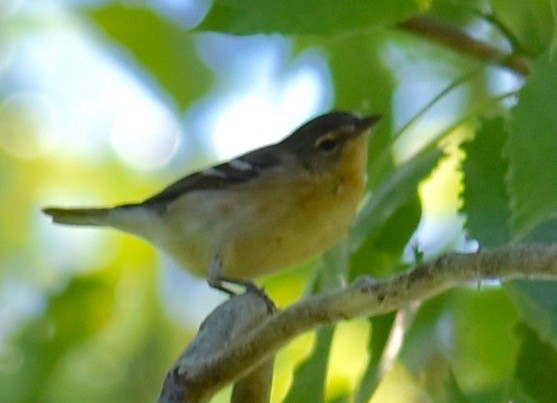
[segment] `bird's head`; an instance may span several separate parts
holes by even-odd
[[[381,115],[364,116],[344,111],[335,111],[315,118],[301,126],[280,143],[284,148],[296,156],[301,164],[307,169],[314,172],[326,171],[338,164],[343,164],[344,159],[348,163],[351,158],[367,158],[367,142],[371,128],[381,119]]]

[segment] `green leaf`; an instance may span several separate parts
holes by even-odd
[[[515,326],[520,320],[520,316],[513,301],[504,290],[497,287],[483,287],[479,289],[456,289],[451,292],[448,299],[439,325],[447,326],[445,336],[450,336],[450,341],[445,340],[444,353],[450,363],[451,369],[462,388],[467,385],[464,391],[467,395],[497,393],[499,402],[505,391],[507,383],[513,376],[512,370],[515,361],[519,343],[514,332]]]
[[[427,177],[438,163],[443,154],[442,151],[436,148],[426,149],[395,169],[391,177],[383,183],[374,191],[357,216],[355,222],[351,235],[351,246],[353,250],[359,248],[363,243],[367,237],[373,237],[380,231],[383,226],[401,206],[409,202],[416,194],[419,183]]]
[[[323,326],[317,330],[314,348],[310,354],[295,370],[292,384],[284,401],[286,403],[290,403],[311,401],[320,402],[324,401],[325,385],[331,346],[334,334],[335,326]],[[340,245],[325,254],[320,268],[309,289],[310,293],[316,294],[325,290],[336,288],[342,285],[347,274],[348,268],[348,244],[345,239]]]
[[[467,215],[466,228],[470,236],[478,240],[482,246],[495,246],[510,242],[510,230],[509,226],[510,212],[508,205],[508,197],[505,186],[505,177],[507,170],[507,162],[503,156],[503,148],[507,138],[503,119],[485,120],[473,140],[464,144],[462,148],[467,155],[462,167],[464,188],[462,195],[463,203],[461,211]]]
[[[553,18],[553,36],[551,45],[550,50],[550,55],[551,59],[555,59],[557,51],[557,0],[551,0],[551,7]]]
[[[513,298],[524,322],[538,333],[541,338],[552,343],[555,348],[557,348],[557,282],[531,281],[514,281],[506,283],[504,286]]]
[[[445,401],[448,401],[458,403],[465,403],[469,401],[458,384],[456,379],[452,370],[449,370],[449,374],[445,390],[446,394],[445,397],[446,397]]]
[[[550,1],[546,0],[532,0],[528,1],[516,0],[491,0],[490,4],[492,8],[494,16],[505,29],[511,32],[512,36],[518,40],[519,49],[514,51],[526,53],[532,56],[537,56],[545,52],[550,45],[553,37],[554,25]]]
[[[356,0],[344,3],[333,0],[308,0],[304,1],[290,0],[275,1],[271,0],[215,0],[213,6],[204,20],[196,29],[204,31],[215,31],[233,34],[277,33],[286,34],[334,34],[346,31],[352,31],[381,24],[392,24],[419,11],[418,1],[394,0],[387,2],[379,0]]]
[[[293,383],[283,403],[312,402],[324,402],[324,397],[325,385],[328,362],[330,353],[330,349],[334,333],[335,326],[324,326],[317,331],[317,335],[314,347],[309,357],[300,364],[296,369],[294,374]]]
[[[200,60],[197,53],[193,35],[146,9],[134,8],[117,5],[113,5],[91,11],[92,19],[111,39],[122,45],[134,56],[135,60],[153,76],[161,87],[171,96],[182,110],[205,93],[209,88],[212,76],[207,68]]]
[[[327,403],[348,403],[352,402],[351,392],[347,391],[341,391],[340,394],[327,399]]]
[[[482,9],[485,5],[485,0],[436,0],[432,2],[432,6],[430,10],[428,10],[428,15],[430,15],[449,24],[459,26],[464,26],[473,22],[477,19],[477,15],[476,10]]]
[[[413,375],[417,375],[421,373],[433,354],[437,354],[441,345],[437,328],[441,317],[445,312],[447,301],[450,300],[450,292],[435,297],[423,302],[418,311],[406,335],[399,358]]]
[[[431,360],[421,375],[421,383],[423,388],[427,391],[432,402],[441,402],[464,403],[469,401],[457,382],[456,378],[450,364],[449,360],[441,354],[436,354]]]
[[[535,62],[532,75],[519,94],[520,101],[511,112],[511,118],[508,125],[509,137],[507,150],[509,157],[508,191],[510,195],[512,215],[512,228],[517,237],[522,237],[530,230],[542,222],[554,216],[557,209],[557,143],[557,78],[557,60],[550,61],[547,54]]]
[[[557,219],[552,219],[542,223],[529,232],[524,238],[523,241],[525,243],[552,243],[557,241]]]
[[[508,381],[513,375],[513,367],[518,345],[514,330],[519,318],[514,304],[505,292],[498,288],[486,288],[480,291],[467,288],[455,289],[429,300],[424,301],[406,335],[400,358],[408,369],[431,395],[433,401],[461,401],[466,398],[474,401],[501,401],[506,391]],[[487,397],[481,400],[475,397]]]
[[[399,207],[374,236],[368,236],[358,250],[354,251],[351,256],[350,263],[350,279],[353,279],[361,275],[368,274],[378,277],[383,277],[391,274],[402,266],[402,258],[404,250],[410,238],[414,232],[420,220],[422,211],[419,197],[416,193],[407,203]]]
[[[557,395],[557,383],[556,379],[557,369],[557,352],[551,344],[541,339],[536,332],[525,324],[520,324],[517,330],[518,334],[521,339],[521,344],[516,365],[515,376],[521,387],[521,389],[538,402],[542,402],[554,403]]]
[[[58,334],[64,336],[64,348],[68,347],[67,341],[71,340],[76,343],[97,333],[100,328],[105,325],[109,317],[114,296],[111,295],[112,291],[103,280],[98,279],[94,276],[89,277],[84,277],[74,278],[63,293],[52,298],[49,303],[49,317]]]
[[[380,381],[381,370],[380,365],[381,360],[390,335],[396,314],[396,312],[375,317],[369,319],[372,331],[368,346],[368,351],[369,357],[367,366],[363,376],[357,388],[354,401],[356,403],[363,403],[369,401],[376,389]]]

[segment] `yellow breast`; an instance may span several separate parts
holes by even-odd
[[[228,234],[230,241],[223,250],[224,258],[224,275],[232,278],[247,279],[295,265],[320,254],[334,246],[348,232],[365,191],[366,164],[367,158],[367,138],[360,142],[355,141],[351,146],[360,148],[346,151],[349,158],[341,159],[334,170],[303,180],[298,180],[288,183],[279,181],[273,186],[268,185],[260,189],[251,189],[241,195],[254,195],[253,200],[241,200],[245,203],[255,204],[255,214],[252,219],[239,226],[240,231],[233,231]]]
[[[178,262],[199,275],[206,275],[210,262],[217,252],[221,253],[223,260],[223,275],[235,279],[250,279],[303,262],[324,252],[336,244],[348,231],[365,190],[365,179],[367,151],[367,138],[350,145],[359,149],[348,150],[349,158],[341,159],[334,169],[329,172],[292,178],[285,175],[277,175],[274,180],[248,182],[231,190],[204,192],[192,192],[172,205],[167,213],[166,224],[169,228],[169,237],[161,244]]]

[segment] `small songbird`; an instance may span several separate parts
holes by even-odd
[[[282,141],[250,152],[229,161],[189,175],[140,203],[120,205],[112,208],[44,208],[44,212],[52,217],[54,222],[80,226],[110,226],[146,239],[165,251],[181,265],[199,276],[207,276],[210,286],[228,291],[223,283],[245,284],[253,278],[300,263],[318,255],[332,247],[348,232],[365,191],[369,130],[381,119],[380,115],[364,116],[342,111],[336,111],[315,118],[300,127]]]

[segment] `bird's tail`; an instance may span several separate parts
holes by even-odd
[[[112,209],[108,208],[65,208],[49,207],[42,210],[45,214],[51,216],[54,222],[70,225],[83,226],[101,226],[110,225],[107,219]]]

